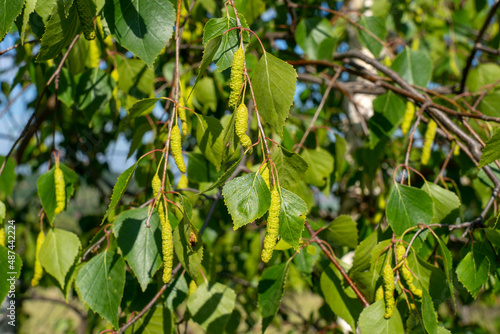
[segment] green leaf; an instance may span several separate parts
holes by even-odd
[[[118,88],[127,94],[139,99],[154,97],[154,87],[155,75],[154,71],[138,59],[129,59],[120,57],[116,57],[118,65],[117,69],[119,74]]]
[[[222,138],[221,134],[223,130],[223,128],[219,120],[213,117],[198,115],[198,123],[196,131],[196,137],[199,147],[205,158],[209,161],[216,167],[217,171],[220,170],[221,161],[222,157]]]
[[[2,273],[2,278],[0,281],[0,299],[3,301],[11,289],[11,284],[16,284],[16,280],[20,277],[22,265],[22,260],[20,256],[6,247],[0,245],[0,269]]]
[[[307,163],[309,167],[306,172],[305,179],[306,182],[312,185],[320,187],[325,185],[325,181],[328,176],[330,176],[334,169],[334,158],[329,152],[319,146],[318,148],[314,149],[304,149],[301,155]]]
[[[290,108],[293,102],[293,98],[295,91],[297,74],[294,67],[267,52],[260,58],[251,81],[255,96],[257,107],[264,122],[270,124],[282,137],[283,131],[283,127],[288,116]]]
[[[444,267],[444,271],[446,276],[447,283],[453,302],[454,307],[456,307],[456,303],[455,299],[453,281],[454,283],[453,266],[453,260],[451,254],[446,245],[440,238],[436,238],[438,242],[439,246],[439,251],[441,255]]]
[[[429,182],[425,182],[422,188],[432,199],[434,206],[432,223],[445,223],[454,224],[456,219],[459,215],[460,200],[456,194],[437,185],[433,183]]]
[[[378,237],[376,232],[372,232],[369,236],[360,243],[356,249],[352,266],[350,270],[349,275],[368,299],[371,300],[374,293],[375,283],[373,280],[375,273],[371,270],[372,252],[377,244]],[[382,261],[383,259],[378,260]]]
[[[386,25],[385,27],[386,21],[383,17],[379,17],[373,16],[367,17],[363,15],[360,18],[359,24],[378,37],[381,41],[385,40],[387,34]],[[383,45],[369,34],[361,29],[359,29],[358,32],[360,40],[370,51],[375,57],[379,57],[380,53],[383,49]]]
[[[187,175],[190,181],[201,183],[204,182],[212,182],[218,178],[223,172],[218,173],[213,165],[207,160],[203,154],[190,152],[187,154],[188,158]]]
[[[2,8],[2,12],[0,14],[0,41],[2,41],[8,31],[9,31],[12,24],[16,18],[21,12],[24,4],[24,0],[0,0],[0,8]]]
[[[288,262],[286,262],[266,269],[260,279],[258,287],[258,304],[260,308],[262,317],[262,333],[264,333],[266,329],[271,323],[278,310],[284,291],[284,286],[287,278],[288,270]]]
[[[118,245],[125,259],[137,277],[143,291],[145,291],[149,283],[156,272],[162,266],[161,249],[161,233],[158,214],[155,210],[149,221],[150,227],[145,226],[149,213],[150,207],[144,207],[123,212],[117,218],[113,226],[113,231],[117,239]]]
[[[374,115],[369,119],[370,133],[370,147],[373,148],[378,144],[381,139],[386,138],[391,138],[394,131],[402,121],[406,109],[404,100],[392,92],[390,91],[385,94],[381,95],[374,100],[373,101]]]
[[[197,323],[209,333],[221,333],[223,328],[225,328],[230,316],[234,309],[236,300],[236,294],[233,289],[220,283],[216,283],[209,285],[202,283],[193,294],[189,296],[187,303],[187,308],[191,315],[191,319]]]
[[[481,168],[496,160],[500,158],[500,129],[497,129],[493,134],[488,140],[485,147],[482,149],[483,153],[479,162],[478,168]]]
[[[123,296],[125,281],[125,262],[122,257],[117,254],[112,254],[106,250],[94,257],[81,268],[78,274],[76,281],[77,290],[81,299],[94,311],[110,322],[115,328],[119,328],[119,310],[120,302]]]
[[[73,264],[81,246],[80,240],[77,235],[71,232],[56,228],[49,230],[43,243],[39,255],[40,263],[50,275],[57,279],[62,288],[65,286],[65,277]]]
[[[391,66],[391,68],[395,71],[405,80],[410,84],[414,84],[421,87],[426,88],[429,81],[432,75],[432,62],[426,51],[418,51],[405,47],[404,51],[399,54],[394,60]]]
[[[40,199],[48,220],[53,223],[55,216],[56,200],[55,189],[54,172],[55,168],[53,167],[46,173],[41,175],[38,179],[37,183],[38,191],[38,195]],[[73,195],[76,184],[78,180],[78,176],[75,172],[65,165],[61,163],[59,166],[62,171],[64,176],[65,186],[66,203],[68,203],[69,198]]]
[[[67,16],[65,13],[65,0],[57,0],[56,4],[53,8],[50,18],[45,27],[45,31],[41,40],[39,53],[36,59],[39,63],[57,57],[64,48],[69,45],[75,36],[79,28],[79,18],[75,6],[72,6]]]
[[[235,230],[242,226],[252,222],[261,217],[267,212],[270,206],[271,194],[265,182],[259,173],[251,173],[234,179],[226,183],[223,189],[222,193],[224,197],[224,201],[232,217]]]
[[[335,179],[337,182],[341,180],[347,149],[347,143],[345,139],[339,135],[335,134],[336,141],[335,142]]]
[[[295,33],[295,38],[300,47],[302,48],[309,59],[315,60],[325,58],[320,56],[328,54],[322,50],[322,43],[326,41],[334,41],[334,29],[332,28],[329,19],[318,17],[313,17],[311,18],[306,18],[301,20],[297,26]],[[333,53],[333,45],[332,43],[330,52],[327,57]]]
[[[132,178],[134,172],[141,159],[138,159],[135,164],[132,165],[119,176],[115,185],[113,191],[110,203],[108,208],[102,220],[101,225],[109,215],[115,208],[119,202],[121,198],[125,192]]]
[[[184,213],[184,218],[180,221],[178,226],[174,230],[173,235],[174,247],[175,253],[179,261],[190,276],[194,279],[196,279],[200,273],[201,264],[203,257],[203,249],[201,237],[197,237],[197,241],[193,248],[190,242],[191,231],[196,235],[198,234],[187,218],[187,217]]]
[[[211,63],[221,44],[223,36],[219,35],[219,36],[214,37],[209,40],[206,42],[204,42],[204,48],[202,60],[200,64],[199,72],[196,81],[197,83],[205,71]]]
[[[203,43],[206,49],[210,40],[214,39],[214,41],[210,47],[210,52],[207,56],[206,64],[207,62],[209,64],[208,60],[211,56],[216,65],[218,71],[220,72],[231,66],[234,54],[240,46],[240,42],[239,38],[240,34],[237,29],[224,33],[229,29],[237,27],[236,18],[225,16],[227,17],[209,19],[204,28]],[[243,43],[245,44],[249,42],[249,32],[243,32]],[[248,27],[245,20],[240,16],[242,26],[247,29]],[[220,36],[221,38],[220,44],[216,38]],[[213,50],[218,45],[219,44],[217,49],[214,54]]]
[[[242,155],[240,158],[229,167],[224,174],[222,174],[214,184],[204,191],[204,193],[205,193],[222,185],[227,181],[236,170],[241,161],[243,157]]]
[[[356,296],[352,288],[348,286],[344,286],[342,278],[337,269],[331,264],[321,275],[320,282],[321,290],[323,293],[324,299],[334,313],[346,321],[352,328],[356,328],[356,321],[361,313],[363,306],[360,300]]]
[[[4,168],[0,176],[0,193],[7,197],[11,196],[13,191],[16,179],[15,168],[16,164],[13,158],[9,158],[5,164]],[[0,168],[5,161],[5,157],[0,155]]]
[[[176,333],[175,329],[174,316],[170,310],[161,306],[163,305],[156,304],[142,317],[125,331],[125,333],[130,334],[167,334]]]
[[[273,150],[272,156],[272,160],[275,164],[278,171],[280,185],[286,188],[290,188],[296,185],[299,181],[303,180],[306,172],[308,168],[307,162],[299,155],[293,152],[289,151],[280,145]]]
[[[359,318],[360,333],[380,334],[385,333],[405,333],[402,320],[399,312],[396,307],[392,316],[388,319],[384,319],[385,309],[385,304],[383,300],[380,300],[369,306],[363,310]]]
[[[486,282],[488,278],[488,274],[490,266],[490,262],[488,258],[484,256],[479,252],[475,252],[473,248],[460,262],[457,267],[456,271],[458,279],[475,299],[476,297],[482,287]]]
[[[265,10],[265,4],[263,0],[254,0],[250,1],[246,0],[235,0],[235,5],[238,10],[238,12],[243,14],[247,20],[249,24],[250,24],[262,14]]]
[[[428,224],[433,218],[433,203],[431,197],[423,190],[395,183],[390,195],[386,210],[388,224],[389,224],[397,236],[401,236],[408,228],[415,226],[420,223]]]
[[[175,21],[176,12],[170,1],[166,0],[130,0],[126,2],[116,0],[105,2],[103,13],[106,22],[110,32],[122,46],[126,48],[145,62],[149,67],[153,67],[155,59],[171,38]]]
[[[500,91],[493,91],[486,94],[486,95],[481,101],[478,108],[477,109],[481,111],[483,114],[491,116],[500,117],[500,109],[499,111],[498,106],[500,103]]]
[[[437,319],[437,315],[434,309],[434,306],[431,298],[429,294],[426,290],[423,290],[422,303],[422,316],[424,325],[428,334],[437,334],[438,332]]]
[[[446,277],[442,270],[439,269],[425,261],[412,250],[407,257],[407,264],[410,271],[416,275],[416,279],[414,276],[414,283],[417,288],[428,291],[436,305],[444,301],[449,297],[448,292],[448,286]]]
[[[279,217],[279,226],[280,234],[283,240],[292,246],[295,250],[299,251],[300,247],[299,245],[301,238],[307,211],[307,207],[300,197],[289,191],[281,187],[280,195],[281,203],[281,207]]]
[[[138,146],[142,144],[143,136],[144,138],[145,133],[151,130],[154,130],[152,126],[149,122],[145,121],[145,122],[141,124],[140,121],[133,124],[137,127],[133,130],[133,135],[132,140],[130,144],[129,150],[127,155],[127,159],[131,157],[138,147]]]
[[[493,63],[484,63],[479,65],[476,67],[471,69],[467,78],[466,85],[467,89],[471,92],[476,92],[488,88],[483,86],[492,84],[496,82],[500,76],[500,65]]]
[[[131,109],[130,107],[129,114],[129,119],[131,120],[136,117],[148,115],[152,110],[156,102],[160,100],[159,98],[147,98],[138,101],[134,103],[134,104]]]
[[[189,289],[188,284],[186,280],[185,275],[176,275],[170,283],[165,291],[165,306],[173,311],[187,298]]]
[[[28,24],[30,15],[34,11],[36,6],[37,0],[26,0],[25,7],[23,13],[23,19],[20,37],[21,41],[25,41],[25,36],[26,28]],[[68,9],[68,14],[69,12],[69,7]],[[0,40],[2,39],[0,36]],[[22,4],[22,1],[18,1],[21,2]],[[7,1],[9,0],[4,0]]]
[[[96,67],[97,68],[90,69],[84,72],[78,79],[78,84],[76,88],[76,93],[75,100],[79,108],[85,115],[89,123],[95,113],[101,111],[106,108],[113,95],[114,82],[108,73]]]
[[[346,246],[353,249],[357,247],[358,243],[358,236],[357,223],[353,220],[351,216],[347,215],[340,215],[327,226],[325,230],[320,234],[324,234],[325,236],[324,240],[331,244],[337,245]]]

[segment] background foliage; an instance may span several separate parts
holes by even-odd
[[[8,220],[16,219],[16,241],[0,247],[1,276],[7,272],[9,249],[15,248],[17,269],[21,267],[17,290],[17,331],[24,333],[98,333],[104,331],[143,333],[349,332],[374,333],[499,333],[500,234],[497,228],[497,197],[500,189],[499,140],[499,1],[299,1],[237,0],[233,1],[89,0],[98,38],[85,41],[75,0],[0,0],[0,63],[2,90],[0,97],[0,217],[8,233]],[[182,142],[187,169],[187,181],[169,156],[163,179],[176,252],[171,283],[162,283],[161,225],[150,183],[157,170],[163,173],[165,151],[181,97],[187,108],[188,126]],[[248,79],[243,99],[249,110],[249,135],[255,145],[252,153],[243,151],[235,132],[235,117],[228,107],[230,67],[238,46],[244,45]],[[258,169],[270,157],[281,198],[279,241],[270,263],[259,260],[271,195]],[[394,269],[396,307],[390,319],[385,318],[387,300],[374,301],[377,288],[382,285],[382,267],[388,262]],[[54,154],[59,152],[65,182],[66,210],[55,215]],[[38,257],[45,272],[38,287],[30,287],[35,265],[35,241],[41,228],[46,236]],[[403,266],[410,271],[416,288],[424,291],[419,299],[402,277]],[[394,258],[397,243],[409,245],[404,263]],[[425,136],[430,121],[438,123],[436,139]],[[0,279],[0,298],[4,298],[9,288]],[[431,151],[428,163],[421,157],[426,146]]]

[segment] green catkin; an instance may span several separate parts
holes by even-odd
[[[186,167],[183,158],[182,153],[181,134],[179,129],[177,125],[172,126],[171,141],[171,149],[175,162],[181,173],[186,173]]]
[[[34,277],[32,278],[31,285],[34,287],[38,285],[41,278],[43,274],[43,269],[40,263],[39,256],[40,251],[41,247],[45,240],[45,235],[42,229],[38,235],[36,242],[35,262],[34,273]]]
[[[425,140],[422,152],[421,161],[422,164],[426,166],[429,161],[431,152],[432,144],[434,140],[436,133],[437,125],[435,121],[434,120],[430,120],[426,131],[424,137]]]
[[[93,19],[90,8],[89,0],[75,0],[77,10],[81,24],[85,39],[89,40],[93,40],[96,36],[94,26]]]
[[[152,183],[153,193],[156,199],[158,196],[157,208],[160,219],[162,236],[162,252],[163,256],[164,268],[162,279],[164,283],[168,283],[171,280],[173,263],[173,241],[172,230],[164,204],[160,194],[160,198],[158,195],[161,189],[161,181],[157,173],[153,178]]]
[[[399,243],[396,249],[396,252],[398,263],[402,261],[403,261],[400,268],[401,268],[401,273],[407,284],[409,289],[413,295],[419,298],[423,297],[422,296],[422,290],[417,288],[416,287],[413,282],[413,276],[409,269],[408,270],[406,259],[403,260],[403,257],[406,251],[406,249],[404,245],[400,244]]]
[[[409,101],[406,104],[406,108],[401,128],[403,135],[407,134],[410,128],[412,123],[415,111],[415,107],[413,103]]]
[[[264,247],[261,254],[262,261],[266,263],[271,259],[277,242],[277,238],[279,233],[279,216],[281,205],[280,200],[280,196],[278,191],[275,187],[271,193],[271,203],[268,215],[267,224],[266,235],[264,241]]]
[[[230,108],[234,108],[237,104],[241,88],[243,84],[243,72],[244,62],[245,58],[243,49],[239,48],[235,53],[233,59],[231,68],[230,83],[231,92],[230,95],[228,105]]]
[[[177,186],[177,189],[183,189],[188,188],[189,181],[186,175],[182,174],[181,175],[181,176]]]
[[[179,101],[179,107],[177,108],[179,117],[182,123],[182,132],[184,136],[186,136],[188,132],[188,127],[187,120],[186,109],[182,107],[185,106],[184,99],[181,97]]]
[[[375,301],[378,301],[384,299],[384,293],[383,286],[379,286],[379,287],[376,291],[375,297]]]
[[[395,305],[394,292],[395,288],[394,279],[394,275],[389,258],[383,268],[383,273],[382,273],[384,289],[385,307],[385,312],[384,316],[387,320],[392,316],[394,309]]]
[[[54,212],[56,215],[63,211],[65,207],[66,198],[65,191],[65,185],[64,176],[62,171],[58,165],[59,164],[56,164],[54,172],[55,191],[56,201],[56,207]]]
[[[259,172],[262,177],[264,180],[269,190],[270,188],[270,174],[269,170],[268,165],[267,163],[260,168]]]
[[[189,285],[188,296],[192,295],[197,289],[198,286],[197,285],[195,281],[193,280],[191,280]]]
[[[89,67],[92,68],[98,67],[100,62],[100,55],[98,43],[96,40],[92,40],[90,41],[89,42]]]
[[[252,147],[252,142],[246,133],[248,126],[248,110],[246,106],[242,103],[238,108],[236,112],[236,121],[235,123],[236,133],[238,136],[242,145],[246,149],[250,148],[249,152],[252,153],[251,145]]]
[[[0,228],[0,244],[1,246],[5,246],[5,230],[2,226],[2,228]]]
[[[456,143],[453,154],[455,156],[459,156],[460,154],[460,146],[457,144]]]

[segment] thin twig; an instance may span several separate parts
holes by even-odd
[[[479,46],[481,45],[481,41],[492,19],[500,4],[500,0],[497,0],[490,8],[488,15],[479,33],[476,38],[473,49],[469,55],[467,60],[466,65],[463,71],[459,90],[458,93],[463,93],[464,91],[467,78],[469,72],[472,66],[472,63],[477,51]]]
[[[60,72],[66,60],[77,41],[80,35],[78,33],[72,41],[68,48],[66,52],[63,56],[58,66],[55,71],[52,75],[47,82],[40,95],[37,102],[35,109],[33,113],[29,119],[25,127],[20,135],[16,140],[8,153],[5,157],[5,159],[0,169],[0,176],[4,169],[6,163],[20,140],[24,137],[31,125],[32,120],[34,119],[40,106],[42,99],[46,92],[49,86],[56,77]]]
[[[318,118],[319,114],[323,108],[323,107],[330,92],[341,73],[341,71],[337,71],[334,76],[330,81],[317,109],[310,123],[296,149],[295,152],[298,153],[303,145],[306,139]]]
[[[347,283],[353,290],[358,298],[362,303],[364,307],[368,307],[369,303],[361,292],[350,278],[345,270],[336,259],[334,254],[331,254],[327,247],[326,247],[316,235],[311,240],[312,242],[316,242],[321,249],[329,259],[340,272],[343,277]],[[305,225],[310,234],[314,236],[314,231],[308,222],[306,220]]]
[[[4,50],[1,50],[0,52],[0,56],[6,53],[7,52],[12,50],[18,47],[24,45],[21,43],[17,44],[16,44]],[[29,40],[31,41],[24,42],[24,44],[28,44],[35,43],[39,41],[39,39],[35,39],[33,40]]]

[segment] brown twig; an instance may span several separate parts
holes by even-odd
[[[340,272],[343,277],[347,283],[353,290],[358,298],[362,303],[364,307],[369,306],[369,303],[365,297],[350,278],[345,270],[336,259],[334,254],[330,253],[328,249],[321,241],[316,235],[311,240],[312,242],[316,242],[321,249],[329,259]],[[310,234],[314,236],[314,231],[308,222],[306,220],[305,225]]]
[[[500,4],[500,0],[497,0],[490,8],[488,15],[479,33],[476,38],[473,49],[469,55],[467,60],[466,65],[463,71],[460,86],[458,93],[463,93],[465,88],[467,77],[472,65],[473,60],[475,56],[479,46],[481,46],[481,41],[492,19]]]
[[[4,169],[6,163],[8,159],[21,139],[24,137],[31,125],[31,123],[37,114],[37,112],[39,109],[42,99],[46,92],[49,86],[56,77],[60,72],[66,60],[77,41],[80,35],[78,33],[74,38],[70,44],[66,52],[63,56],[58,66],[55,71],[49,79],[45,85],[39,97],[34,111],[20,135],[16,140],[8,153],[5,157],[5,159],[0,169],[0,176]]]

